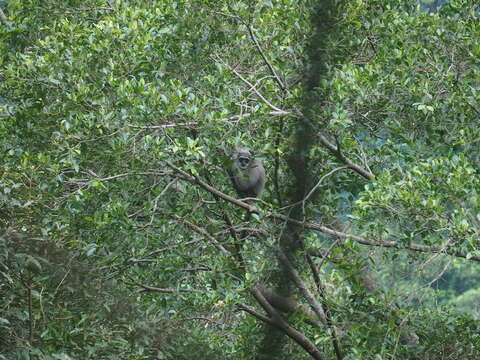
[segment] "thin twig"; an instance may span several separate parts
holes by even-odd
[[[343,167],[339,167],[332,170],[328,173],[320,178],[320,179],[317,183],[310,191],[305,197],[302,201],[303,201],[303,204],[305,204],[307,200],[311,197],[326,178],[332,175],[336,172],[350,167],[346,166],[341,166]]]
[[[318,266],[319,270],[321,268],[328,257],[328,256],[333,249],[333,248],[339,244],[340,240],[338,237],[329,247],[323,254],[323,256],[321,260],[319,265]]]
[[[274,78],[281,89],[283,91],[288,92],[288,90],[283,83],[277,74],[275,70],[266,57],[256,38],[250,25],[244,22],[245,26],[246,26],[249,33],[250,37],[254,43],[263,60],[269,69]]]
[[[226,255],[230,255],[230,252],[225,249],[217,240],[217,239],[210,234],[209,234],[207,230],[196,225],[178,216],[174,216],[176,219],[183,223],[196,232],[204,236],[218,249],[224,254]]]
[[[127,281],[123,281],[125,284],[130,285],[135,285],[140,287],[144,290],[147,291],[153,291],[163,293],[169,293],[186,292],[205,293],[204,291],[193,289],[177,289],[163,288],[159,288],[139,283],[140,282],[133,281],[131,282]]]
[[[278,251],[277,255],[280,260],[288,271],[289,275],[309,304],[317,316],[322,322],[322,323],[326,324],[326,317],[324,312],[320,304],[315,299],[313,295],[302,280],[301,280],[300,276],[287,257],[282,251]]]
[[[312,273],[317,289],[317,291],[322,301],[321,305],[324,311],[326,319],[327,325],[332,331],[332,341],[337,358],[339,360],[343,359],[343,353],[340,341],[339,331],[332,321],[331,311],[326,300],[326,295],[325,290],[320,279],[318,270],[309,254],[306,254],[306,258]]]
[[[250,38],[254,43],[263,60],[269,69],[275,80],[279,86],[282,90],[288,92],[288,90],[279,77],[273,67],[267,59],[263,50],[259,44],[253,32],[253,30],[249,23],[247,23],[244,19],[239,16],[216,11],[212,11],[213,13],[221,15],[227,17],[233,18],[243,23],[246,27],[249,33]]]
[[[151,216],[150,220],[149,225],[152,225],[153,222],[155,217],[155,212],[156,214],[158,204],[158,200],[165,195],[165,194],[169,189],[177,180],[178,179],[173,179],[173,180],[169,182],[161,192],[154,200],[154,207],[153,207]]]
[[[186,123],[173,123],[158,125],[144,126],[129,124],[128,123],[128,127],[134,128],[151,130],[160,129],[164,129],[178,127],[189,127],[197,125],[197,123],[195,122],[190,122]]]
[[[268,101],[257,89],[257,88],[246,79],[235,69],[223,61],[219,58],[216,60],[219,61],[226,66],[241,80],[250,87],[250,91],[251,90],[269,107],[273,110],[280,113],[280,114],[285,115],[290,114],[290,112],[281,109],[275,106]]]

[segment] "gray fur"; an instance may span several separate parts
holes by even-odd
[[[230,172],[230,176],[233,184],[240,198],[246,198],[248,197],[259,198],[265,186],[265,171],[262,160],[254,158],[253,152],[249,148],[243,147],[238,147],[232,156],[232,168]]]

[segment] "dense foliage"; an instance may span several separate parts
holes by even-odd
[[[362,1],[204,1],[11,0],[1,3],[9,23],[0,25],[0,296],[0,359],[316,359],[474,359],[480,356],[479,298],[480,224],[479,142],[480,136],[480,25],[478,7],[469,0],[451,1],[433,12],[442,2],[382,0]],[[267,189],[257,205],[260,215],[246,216],[247,202],[237,201],[225,168],[230,166],[229,154],[238,143],[252,147],[267,167]]]

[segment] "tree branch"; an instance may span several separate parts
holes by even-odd
[[[139,283],[140,282],[132,281],[133,282],[124,281],[125,284],[129,285],[133,285],[141,287],[144,291],[153,291],[163,293],[168,293],[187,292],[191,292],[204,293],[204,291],[192,289],[179,289],[159,288],[155,287]]]
[[[217,196],[248,211],[250,213],[259,213],[258,209],[254,206],[242,201],[236,199],[228,195],[223,193],[209,185],[197,177],[189,174],[183,170],[177,167],[168,161],[165,161],[166,165],[175,171],[182,175],[183,179],[195,184],[197,184],[204,188],[204,189]]]
[[[282,295],[275,291],[264,286],[259,284],[257,287],[270,304],[277,310],[281,312],[290,314],[298,312],[306,316],[307,322],[318,327],[322,327],[322,322],[315,319],[317,318],[316,314],[307,306],[299,302],[293,298]]]
[[[246,79],[235,69],[226,63],[218,59],[219,60],[226,66],[242,81],[250,87],[250,91],[251,89],[257,96],[259,98],[271,109],[283,115],[286,115],[291,113],[289,112],[281,109],[275,106],[268,101],[257,89],[257,88]]]
[[[332,341],[337,358],[339,360],[343,359],[343,353],[342,348],[340,342],[340,338],[339,333],[337,327],[333,323],[330,309],[327,303],[325,294],[325,290],[320,279],[319,275],[318,270],[312,260],[311,256],[308,254],[306,254],[306,258],[312,273],[317,289],[317,291],[322,301],[322,307],[324,311],[326,318],[327,324],[332,331]]]
[[[327,316],[321,304],[317,301],[312,293],[305,284],[300,277],[300,276],[284,252],[280,251],[277,254],[278,257],[283,264],[287,270],[291,278],[304,297],[307,301],[314,312],[320,320],[331,328],[332,332],[334,345],[338,360],[343,358],[343,357],[337,328],[332,324],[330,320]]]
[[[467,259],[480,262],[480,255],[470,255],[462,252],[441,247],[430,246],[418,244],[406,244],[395,241],[386,241],[372,240],[359,236],[335,230],[325,226],[315,223],[298,221],[282,214],[272,212],[268,212],[264,215],[269,218],[273,218],[296,225],[305,229],[317,231],[342,239],[350,239],[360,244],[370,246],[403,249],[419,252],[432,253],[443,253],[448,255]],[[185,172],[167,161],[166,165],[182,175],[182,178],[192,183],[197,184],[218,197],[251,212],[260,213],[256,207],[227,195],[207,184],[198,178]]]
[[[305,335],[301,333],[297,330],[289,325],[273,307],[265,298],[261,292],[257,287],[251,288],[251,293],[268,314],[269,315],[269,319],[268,323],[282,331],[296,342],[316,360],[322,360],[323,358],[321,353],[316,347]]]
[[[453,256],[480,262],[480,256],[469,256],[466,254],[459,251],[447,249],[443,247],[439,247],[416,244],[406,244],[395,241],[386,241],[370,240],[363,237],[334,230],[330,228],[318,224],[298,221],[281,214],[269,213],[268,216],[286,221],[311,230],[319,231],[332,236],[344,239],[348,238],[357,242],[360,244],[370,246],[392,248],[412,250],[412,251],[430,253],[442,253]]]
[[[180,221],[196,232],[204,236],[218,249],[224,254],[226,255],[230,255],[230,252],[225,249],[211,234],[209,234],[207,230],[196,225],[178,216],[174,216],[174,218]]]
[[[250,25],[244,22],[245,26],[246,26],[249,33],[250,37],[254,43],[263,60],[269,69],[275,80],[283,92],[288,92],[288,90],[283,83],[277,74],[273,67],[267,59],[255,36],[252,29]]]
[[[325,175],[321,177],[319,181],[317,183],[310,191],[305,197],[303,200],[304,203],[312,196],[321,184],[325,178],[326,178],[332,175],[336,172],[350,167],[346,166],[343,166],[334,169]]]
[[[319,139],[322,144],[338,159],[345,164],[351,169],[359,174],[365,178],[369,180],[374,180],[375,176],[367,170],[354,163],[345,157],[341,152],[339,147],[331,143],[324,135],[320,134]]]
[[[190,122],[186,123],[172,123],[159,125],[143,126],[128,124],[128,127],[140,129],[150,130],[163,129],[178,127],[191,127],[197,125],[197,123],[195,122]]]

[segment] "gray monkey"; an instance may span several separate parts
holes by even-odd
[[[246,147],[238,147],[232,156],[232,167],[229,173],[232,183],[240,198],[246,198],[248,197],[259,198],[265,186],[265,171],[262,160],[255,158],[252,150]]]

